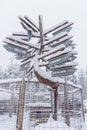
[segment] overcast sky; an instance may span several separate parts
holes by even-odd
[[[26,15],[28,16],[36,22],[38,23],[38,15],[41,14],[43,15],[44,29],[45,29],[65,20],[73,21],[74,23],[72,31],[69,33],[73,34],[73,41],[77,44],[78,58],[79,67],[82,67],[87,65],[87,0],[0,0],[0,65],[6,66],[9,62],[9,60],[13,55],[5,50],[2,46],[3,42],[2,42],[5,37],[12,34],[12,32],[20,32],[22,29],[18,16],[22,16]]]

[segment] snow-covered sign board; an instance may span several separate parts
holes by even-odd
[[[65,54],[65,55],[60,56],[56,58],[53,58],[53,59],[49,61],[49,66],[52,66],[61,64],[67,61],[69,61],[67,60],[71,57],[70,56],[69,54]]]
[[[69,34],[69,33],[72,28],[73,23],[72,22],[64,21],[46,30],[43,29],[43,23],[42,16],[39,16],[39,25],[38,25],[31,20],[31,19],[26,16],[22,17],[19,17],[20,21],[21,24],[25,31],[23,32],[21,32],[13,33],[12,36],[7,36],[5,40],[4,41],[5,44],[3,46],[9,51],[15,54],[16,58],[16,59],[21,60],[21,69],[24,70],[22,69],[26,70],[27,76],[28,77],[32,77],[32,73],[34,75],[40,76],[40,81],[42,81],[41,78],[42,76],[44,79],[43,75],[39,75],[40,73],[39,74],[40,69],[42,70],[43,66],[45,67],[44,71],[51,72],[52,75],[50,75],[55,77],[60,76],[65,76],[73,74],[76,70],[77,63],[75,62],[73,65],[72,60],[73,62],[76,58],[77,53],[74,51],[75,47],[75,45],[73,42],[72,37],[74,36],[70,35]],[[38,61],[39,72],[37,69],[38,72],[35,72],[34,64],[35,62],[35,58],[38,57],[37,61]]]
[[[78,69],[74,68],[67,68],[69,69],[65,68],[67,69],[64,68],[64,69],[56,71],[52,71],[52,75],[53,77],[57,77],[60,76],[58,77],[63,76],[71,75]]]

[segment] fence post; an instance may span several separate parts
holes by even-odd
[[[65,122],[69,127],[70,125],[70,121],[69,112],[68,99],[68,92],[66,84],[67,80],[66,82],[66,77],[65,75],[65,80],[64,93],[64,99],[65,111]]]
[[[24,104],[25,90],[25,79],[24,81],[25,75],[25,70],[23,73],[23,77],[22,82],[20,86],[19,97],[18,108],[17,119],[16,126],[16,130],[22,130],[23,118]]]

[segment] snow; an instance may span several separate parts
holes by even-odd
[[[8,92],[2,91],[0,89],[0,101],[6,100],[10,100],[11,98],[11,93],[6,93]]]
[[[35,77],[31,78],[29,81],[35,82],[39,82],[37,78]]]
[[[38,25],[27,16],[24,17],[27,18],[30,23],[38,30],[39,30],[39,29]]]
[[[31,106],[32,108],[32,106],[37,107],[35,106],[40,107],[51,107],[51,104],[49,103],[45,103],[40,102],[36,103],[31,103],[27,104],[27,106]]]
[[[85,115],[85,123],[84,121],[83,126],[82,130],[87,130],[87,112]]]
[[[0,88],[0,101],[6,100],[10,100],[13,93],[13,91],[4,89],[2,88]],[[17,91],[14,91],[14,97],[17,98],[18,98],[18,94]]]
[[[43,70],[39,68],[38,58],[38,54],[37,56],[35,56],[34,66],[34,70],[38,73],[40,73],[38,74],[44,78],[44,79],[48,79],[51,83],[53,81],[54,82],[58,82],[58,77],[57,80],[54,81],[54,78],[51,77],[51,73],[49,72],[43,71]]]
[[[61,43],[72,38],[74,36],[70,35],[67,35],[67,36],[60,39],[56,42],[51,45],[51,46],[55,46],[57,44],[61,44],[59,43],[63,44]]]
[[[71,91],[68,91],[69,94],[71,94],[79,91],[79,89],[75,89]],[[65,92],[60,92],[59,90],[58,94],[61,95],[65,94],[63,93]]]
[[[68,64],[60,65],[61,66],[50,67],[51,70],[54,69],[52,70],[56,69],[54,70],[59,69],[66,68],[76,66],[78,65],[78,63],[74,61],[75,62],[71,62],[69,63],[68,61]]]
[[[34,70],[41,76],[45,79],[47,79],[51,82],[53,82],[65,85],[66,84],[75,88],[81,89],[83,88],[79,85],[77,85],[69,81],[65,82],[65,80],[63,79],[57,78],[59,77],[53,77],[55,78],[52,77],[50,72],[43,71],[43,70],[39,68],[38,57],[40,56],[35,56],[34,66]]]
[[[32,44],[19,38],[19,37],[12,36],[8,36],[6,40],[5,41],[8,39],[11,41],[13,41],[14,39],[15,43],[19,42],[18,43],[22,44],[23,48],[24,46],[27,47],[25,46],[29,47],[29,46],[33,48],[39,49],[37,45],[36,44]],[[8,43],[9,43],[9,42],[8,41]]]
[[[23,39],[27,38],[27,32],[14,32],[12,35],[16,37],[16,36],[21,38],[21,39],[25,38]],[[38,33],[32,32],[32,37],[40,37],[40,34]],[[47,38],[46,37],[46,39],[47,39]]]
[[[68,23],[62,26],[54,31],[53,30],[53,34],[59,31],[72,25],[74,23],[71,22],[69,23]]]
[[[0,115],[0,130],[15,130],[16,126],[16,118],[18,118],[14,115],[10,118],[8,114],[4,114],[6,115]]]
[[[22,60],[20,61],[22,62],[21,66],[25,64],[26,64],[31,61],[31,58],[35,56],[35,52],[34,54],[31,55],[33,56],[29,56],[29,57]]]
[[[67,36],[67,33],[66,32],[62,32],[62,33],[57,36],[56,36],[52,38],[50,38],[50,40],[46,42],[44,42],[43,46],[45,46],[53,42],[62,38],[63,37]]]
[[[6,39],[2,42],[10,44],[14,46],[16,46],[20,48],[25,49],[26,49],[27,51],[28,47],[24,45],[21,46],[20,44],[15,43],[12,41],[8,39]]]
[[[62,55],[66,54],[72,51],[72,47],[68,47],[62,51],[60,51],[55,54],[53,54],[46,59],[49,60],[59,56]]]
[[[41,55],[40,54],[40,58],[43,58],[48,56],[61,50],[65,49],[65,45],[61,45],[59,46],[58,46],[45,53]]]
[[[46,77],[53,81],[58,82],[60,83],[58,84],[62,84],[65,85],[65,80],[60,78],[54,77],[56,78],[51,77],[51,73],[50,72],[46,72],[43,74],[44,70],[43,72],[40,68],[39,70],[37,66],[37,64],[35,61],[34,67],[36,71],[38,69],[39,73],[41,73],[42,76],[46,75],[45,76],[45,77],[48,76]],[[0,86],[2,84],[6,84],[18,82],[18,83],[22,82],[22,78],[17,78],[13,79],[9,78],[11,79],[4,79],[0,80]],[[81,89],[83,88],[79,85],[77,85],[69,81],[67,81],[67,85],[71,86],[75,88]],[[38,79],[35,77],[30,80],[31,81],[36,81],[37,83]],[[26,77],[25,79],[26,83],[28,80]]]
[[[33,31],[38,32],[37,28],[33,25],[32,26],[31,22],[28,21],[30,20],[25,19],[28,17],[24,17],[20,16],[19,19],[24,23],[31,28],[32,28]]]
[[[0,79],[0,86],[2,84],[6,84],[18,82],[18,83],[22,82],[22,78],[13,78],[15,79],[10,78],[8,79]]]
[[[87,130],[87,112],[85,115],[86,119],[85,117],[85,122],[82,123],[82,129],[78,128],[69,127],[65,124],[63,120],[59,119],[61,120],[56,121],[55,122],[51,116],[49,117],[51,118],[49,118],[47,123],[43,123],[36,126],[32,126],[26,122],[26,118],[23,119],[25,119],[24,130],[28,130],[29,129],[32,130],[30,129],[34,130]],[[0,130],[15,130],[16,128],[16,117],[17,119],[16,115],[12,115],[11,119],[8,114],[4,114],[6,115],[0,115]],[[27,115],[25,116],[28,118],[29,118]],[[74,126],[75,124],[77,122],[74,122]],[[80,123],[79,121],[78,123]],[[28,120],[29,122],[29,119]],[[28,128],[27,127],[28,125]],[[30,125],[30,128],[29,127]]]
[[[66,125],[63,121],[55,121],[50,115],[50,117],[47,123],[45,124],[41,124],[37,126],[36,126],[35,130],[79,130],[77,129],[71,128]]]
[[[82,86],[78,85],[75,84],[69,81],[67,81],[66,83],[64,79],[60,79],[59,77],[59,82],[60,86],[62,83],[63,85],[68,84],[66,85],[71,86],[75,88],[82,89]]]

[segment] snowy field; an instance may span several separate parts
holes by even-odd
[[[30,123],[29,118],[29,114],[25,112],[24,111],[23,124],[23,130],[87,130],[87,112],[85,115],[85,123],[82,122],[82,118],[80,117],[70,117],[70,127],[68,127],[65,123],[64,117],[63,117],[59,114],[61,114],[61,112],[60,110],[58,117],[58,121],[54,121],[51,117],[49,118],[47,123],[44,123],[37,125],[34,123],[36,122]],[[16,123],[17,115],[12,114],[12,117],[9,117],[9,114],[0,114],[0,130],[16,130]],[[2,90],[4,89],[0,89],[0,100],[2,101],[7,99],[11,99],[11,94],[7,89],[6,93],[5,91]],[[87,101],[85,101],[84,104],[85,108],[87,108]],[[17,94],[15,94],[16,96],[17,98]]]
[[[8,114],[4,114],[6,115],[0,115],[0,130],[15,130],[16,122],[16,116],[14,115],[10,118]]]
[[[24,126],[26,127],[22,129],[25,130],[87,130],[87,114],[85,114],[85,120],[86,118],[85,123],[81,124],[83,125],[82,128],[82,129],[78,127],[74,127],[73,129],[73,125],[70,127],[69,127],[64,123],[65,122],[61,120],[62,118],[58,117],[61,119],[59,121],[55,121],[50,117],[47,123],[42,124],[35,126],[32,127],[31,125],[29,128],[29,123],[28,123]],[[0,130],[15,130],[16,124],[16,116],[14,115],[13,114],[11,118],[10,119],[9,115],[5,114],[7,115],[0,115]],[[73,122],[74,120],[73,121],[72,119],[72,123],[76,123],[77,122]],[[26,125],[28,125],[28,129],[27,126]],[[78,123],[80,123],[79,121]]]

